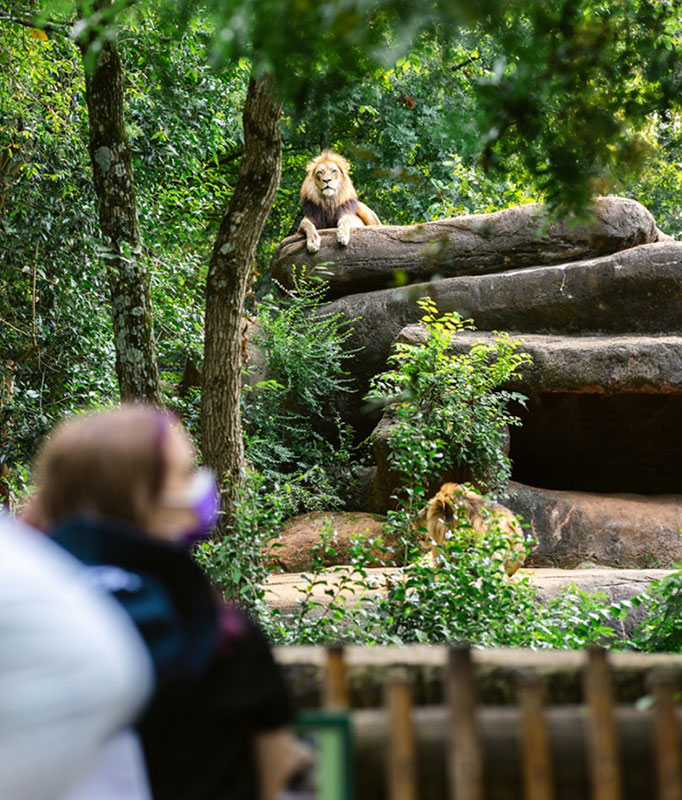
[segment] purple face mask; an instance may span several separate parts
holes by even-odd
[[[189,549],[196,543],[209,537],[219,517],[220,511],[220,496],[218,486],[211,470],[207,468],[200,468],[195,474],[190,488],[187,500],[189,506],[196,516],[196,524],[181,534],[178,541],[184,547]]]

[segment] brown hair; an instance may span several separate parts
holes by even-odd
[[[96,515],[122,521],[139,528],[143,526],[156,502],[163,483],[165,468],[163,441],[174,419],[168,414],[146,405],[125,405],[120,408],[75,416],[58,425],[41,447],[35,465],[36,491],[23,514],[24,520],[45,531],[69,517],[80,513]]]

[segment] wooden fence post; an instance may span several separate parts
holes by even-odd
[[[476,699],[471,660],[470,648],[461,646],[450,648],[447,681],[447,695],[449,706],[449,753],[448,764],[450,772],[450,800],[483,800],[482,752],[476,717]]]
[[[619,753],[612,698],[609,669],[605,649],[597,647],[590,647],[587,652],[587,661],[584,678],[584,692],[587,705],[587,734],[588,762],[590,771],[593,800],[621,800],[622,792]]]
[[[417,800],[416,781],[416,750],[412,711],[412,680],[408,673],[402,672],[391,675],[385,686],[385,703],[388,715],[387,760],[388,794],[389,800]]]
[[[332,710],[346,710],[350,704],[350,699],[344,649],[342,645],[333,645],[326,648],[326,657],[324,683],[323,707]]]
[[[655,700],[653,709],[654,719],[654,740],[659,800],[682,800],[682,770],[679,729],[675,706],[675,692],[677,681],[672,674],[655,670],[650,677],[649,684]]]
[[[550,746],[543,706],[544,687],[541,681],[536,675],[520,673],[517,679],[518,692],[521,714],[521,723],[523,750],[523,767],[525,794],[526,800],[553,800],[554,796],[553,773]]]

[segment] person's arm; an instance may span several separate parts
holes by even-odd
[[[254,743],[256,759],[256,766],[259,778],[260,794],[260,800],[274,800],[292,777],[297,773],[311,766],[313,759],[311,750],[303,744],[297,741],[290,730],[286,728],[281,728],[275,730],[257,734]]]
[[[0,797],[15,800],[51,800],[60,797],[100,748],[104,740],[121,727],[130,723],[151,691],[152,669],[144,644],[118,607],[112,602],[92,591],[81,578],[81,567],[38,533],[21,528],[6,516],[0,514],[0,721]]]
[[[294,720],[294,709],[281,671],[275,661],[270,647],[263,633],[241,611],[222,605],[219,616],[222,638],[222,646],[216,665],[213,701],[213,708],[243,728],[244,734],[250,737],[260,800],[274,800],[295,773],[312,765],[312,755],[310,749],[294,737],[289,726]]]

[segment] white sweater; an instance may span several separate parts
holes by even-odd
[[[89,782],[97,760],[106,762],[112,746],[112,738],[130,724],[152,690],[152,666],[143,642],[121,609],[110,599],[88,586],[81,566],[41,535],[0,514],[0,799],[5,800],[59,800],[77,781]],[[137,800],[146,794],[129,794],[124,800]],[[91,792],[87,800],[96,800]]]

